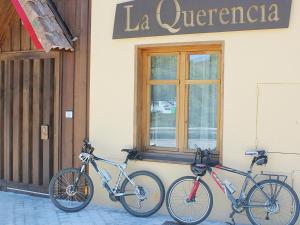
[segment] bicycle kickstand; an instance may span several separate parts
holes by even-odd
[[[234,211],[229,215],[231,216],[229,216],[232,221],[233,222],[226,222],[226,224],[231,225],[236,225],[234,218],[235,212]]]

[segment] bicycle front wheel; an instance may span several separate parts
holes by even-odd
[[[197,193],[193,199],[189,200],[190,193],[192,192],[196,178],[192,176],[186,176],[175,180],[170,187],[167,193],[167,197],[166,202],[168,211],[172,218],[181,224],[192,225],[198,224],[204,221],[208,217],[211,212],[213,205],[213,196],[211,191],[207,184],[203,181],[199,180],[200,184]]]
[[[138,171],[128,176],[133,181],[135,185],[134,185],[126,178],[121,186],[120,192],[125,194],[120,197],[120,201],[123,207],[131,214],[137,217],[147,217],[152,215],[158,211],[161,207],[164,201],[165,194],[165,190],[163,185],[160,179],[154,174],[147,171]]]
[[[256,186],[252,187],[248,194],[247,200],[248,204],[248,208],[246,209],[247,215],[251,223],[255,225],[295,225],[299,216],[299,200],[294,190],[287,184],[278,180],[265,180],[258,183],[258,187]]]
[[[72,169],[65,169],[61,171],[56,175],[52,179],[49,185],[49,192],[50,198],[54,205],[60,209],[66,212],[76,212],[86,207],[90,202],[93,196],[94,190],[93,184],[91,178],[85,173],[80,173],[80,170],[71,168]],[[77,180],[77,186],[75,182]]]

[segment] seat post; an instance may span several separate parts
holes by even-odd
[[[128,156],[130,155],[128,153],[124,162],[126,164],[127,164],[129,160]]]
[[[251,173],[253,171],[253,167],[255,162],[254,157],[251,163],[250,170]]]

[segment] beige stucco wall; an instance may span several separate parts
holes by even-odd
[[[90,89],[90,139],[97,149],[96,154],[118,161],[123,160],[124,154],[119,152],[122,147],[133,147],[134,121],[135,45],[211,41],[224,41],[225,45],[224,66],[223,151],[224,164],[230,166],[242,169],[247,169],[250,162],[249,158],[244,157],[244,150],[256,148],[257,143],[259,148],[265,148],[270,151],[295,152],[300,153],[300,60],[299,56],[300,48],[300,1],[294,0],[292,8],[290,28],[288,29],[199,34],[158,37],[114,40],[112,38],[116,0],[107,1],[95,0],[92,6],[91,76]],[[144,162],[130,162],[129,167],[130,171],[145,169],[155,172],[162,179],[167,189],[172,181],[182,176],[191,174],[188,166],[175,164]],[[267,168],[262,168],[268,171],[279,171],[291,175],[293,170],[300,170],[300,157],[272,154]],[[221,192],[211,185],[215,196],[215,207],[210,218],[223,220],[229,216],[229,204]],[[107,205],[120,206],[110,202],[100,183],[96,178],[96,174],[91,171],[91,175],[95,182],[95,202]],[[300,195],[300,172],[295,172],[296,184],[296,189]],[[238,188],[241,182],[238,177],[230,179]],[[207,181],[212,184],[208,176]]]

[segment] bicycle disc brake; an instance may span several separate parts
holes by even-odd
[[[136,195],[140,201],[144,201],[146,198],[146,192],[143,187],[139,186],[137,186],[135,190],[135,193]]]

